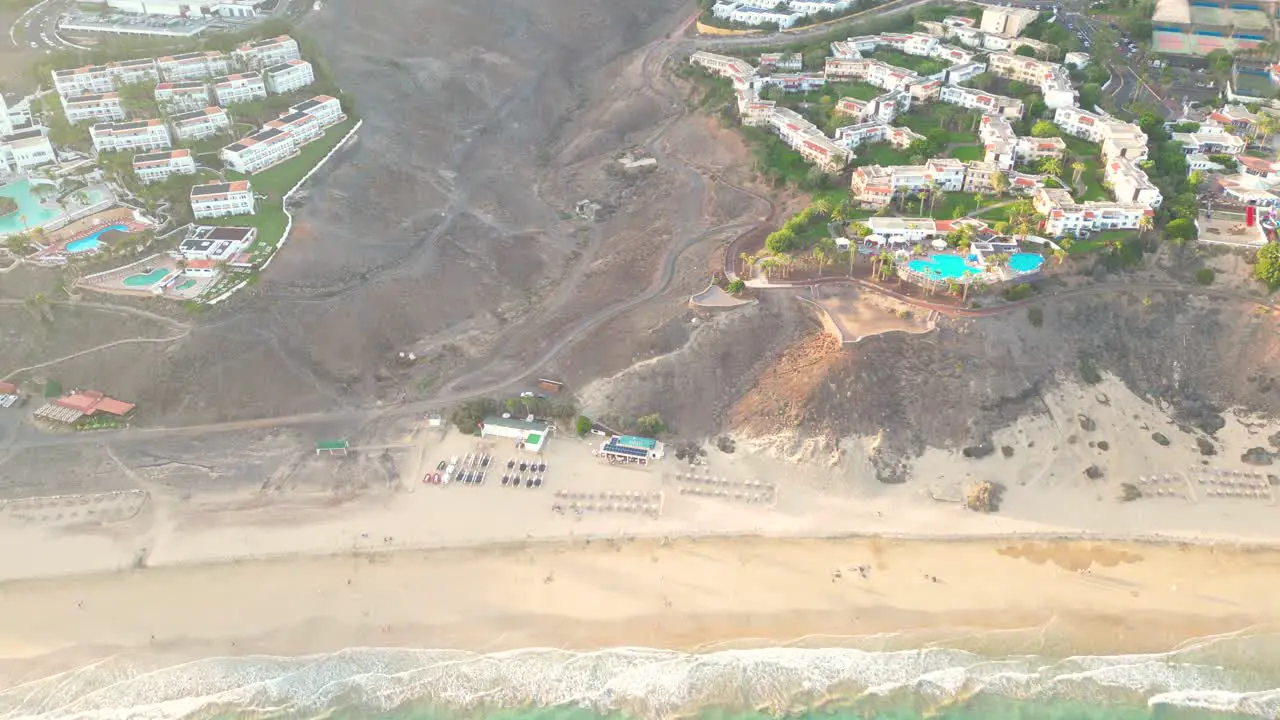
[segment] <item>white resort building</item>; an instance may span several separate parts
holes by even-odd
[[[39,166],[57,162],[58,158],[43,127],[33,127],[15,131],[9,134],[0,136],[0,173],[24,173]]]
[[[267,98],[266,87],[260,73],[251,71],[222,77],[214,80],[214,89],[218,104],[224,106]]]
[[[1034,195],[1034,208],[1045,216],[1044,231],[1051,237],[1066,235],[1077,236],[1094,232],[1117,229],[1131,230],[1141,227],[1142,217],[1154,217],[1154,209],[1147,205],[1109,201],[1076,202],[1068,191],[1060,189],[1039,188]]]
[[[172,175],[177,174],[191,175],[196,173],[195,159],[190,150],[184,148],[136,155],[133,159],[133,170],[137,177],[145,184],[156,182],[162,182]]]
[[[120,123],[99,123],[90,127],[90,137],[96,151],[101,152],[130,151],[150,151],[170,148],[172,144],[169,130],[161,120],[154,119]]]
[[[255,209],[253,192],[249,181],[235,181],[235,182],[198,185],[191,188],[190,199],[194,219],[202,219],[238,215],[253,215]]]
[[[248,68],[259,69],[302,58],[298,42],[288,35],[282,35],[245,44],[236,49],[234,55]]]
[[[223,133],[230,128],[230,118],[222,108],[211,106],[199,110],[172,116],[170,120],[174,135],[179,141],[187,141],[198,140]]]
[[[195,81],[162,82],[156,85],[154,97],[157,105],[169,113],[180,113],[189,112],[207,107],[213,104],[208,88],[203,82]]]
[[[257,229],[249,227],[212,226],[194,226],[186,237],[180,243],[177,249],[177,254],[189,262],[194,261],[204,261],[223,262],[233,265],[239,264],[238,256],[249,248],[257,237]]]
[[[266,68],[263,72],[266,90],[274,94],[284,94],[299,90],[313,83],[315,79],[313,68],[310,62],[299,59],[294,59]]]
[[[60,97],[65,116],[68,122],[74,123],[105,120],[112,121],[122,121],[127,118],[118,95],[114,91],[100,94]]]
[[[163,80],[167,82],[178,82],[190,80],[200,80],[227,75],[232,69],[231,57],[220,51],[209,51],[205,52],[193,52],[172,56],[157,58],[157,67]]]
[[[273,128],[266,128],[223,148],[219,154],[225,167],[244,174],[250,174],[264,170],[297,155],[297,146],[289,132]]]

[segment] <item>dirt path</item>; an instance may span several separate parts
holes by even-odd
[[[162,344],[179,341],[185,338],[191,333],[189,329],[179,335],[167,338],[131,338],[114,341],[80,351],[58,358],[37,364],[16,369],[3,376],[0,380],[7,380],[22,373],[54,365],[99,351],[122,345],[155,343]]]

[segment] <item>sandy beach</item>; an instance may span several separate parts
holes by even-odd
[[[1193,440],[1153,407],[1113,383],[1082,389],[1067,385],[1048,398],[1054,412],[1029,417],[994,439],[1017,450],[974,460],[956,450],[931,450],[916,461],[920,482],[891,487],[861,478],[859,453],[873,438],[841,449],[792,448],[792,454],[742,447],[730,454],[711,448],[696,467],[668,458],[647,469],[611,466],[591,455],[592,440],[557,436],[545,450],[547,486],[537,489],[503,487],[499,480],[514,445],[432,428],[413,428],[396,447],[401,486],[343,501],[321,492],[257,501],[250,495],[186,496],[153,491],[136,517],[102,526],[4,519],[0,533],[7,547],[32,547],[0,559],[0,650],[9,679],[30,678],[118,653],[169,660],[257,653],[295,655],[364,646],[455,648],[485,651],[544,646],[584,649],[620,646],[695,649],[797,644],[886,650],[935,643],[977,651],[1065,654],[1161,651],[1209,634],[1267,631],[1280,615],[1267,599],[1280,591],[1280,549],[1270,547],[1276,509],[1272,498],[1212,498],[1210,471],[1255,472],[1226,452],[1203,463]],[[443,459],[476,451],[493,453],[494,469],[483,487],[422,485],[421,477]],[[967,484],[982,478],[1005,482],[1009,489],[1000,513],[978,514],[953,502]],[[1119,501],[1120,485],[1152,473],[1176,475],[1185,494]],[[1223,447],[1246,446],[1272,429],[1245,419],[1220,431]],[[618,509],[624,492],[660,509],[656,517]],[[301,471],[321,474],[338,459],[307,457]],[[1139,425],[1167,433],[1173,442],[1165,448],[1140,435]],[[1080,467],[1106,462],[1107,474],[1096,480],[1078,474]],[[1096,429],[1085,432],[1076,418],[1087,404]],[[1111,438],[1111,451],[1097,449],[1101,437]]]

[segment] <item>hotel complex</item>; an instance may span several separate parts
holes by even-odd
[[[148,151],[171,148],[171,138],[168,128],[160,119],[118,123],[99,123],[90,127],[89,131],[95,150],[99,152],[130,151]]]
[[[1063,65],[1007,52],[1023,45],[1040,46],[1044,44],[1016,37],[1038,14],[1032,9],[985,6],[981,21],[951,16],[940,23],[923,23],[929,33],[885,33],[833,42],[821,72],[804,72],[798,55],[762,54],[761,66],[793,72],[761,75],[746,60],[704,52],[692,53],[690,62],[733,81],[740,120],[744,125],[766,127],[815,166],[832,173],[842,170],[857,147],[882,141],[903,149],[924,138],[913,130],[891,124],[916,103],[944,102],[981,113],[979,135],[984,147],[983,159],[966,162],[951,158],[932,158],[919,165],[897,166],[866,165],[852,171],[851,195],[864,207],[881,208],[903,195],[937,191],[995,192],[998,174],[1004,177],[1001,189],[1016,194],[1034,194],[1034,206],[1048,218],[1044,230],[1052,235],[1138,227],[1163,202],[1159,191],[1139,165],[1147,156],[1147,137],[1138,126],[1079,108],[1068,70]],[[1062,132],[1099,144],[1105,179],[1115,191],[1116,200],[1076,203],[1068,190],[1050,188],[1045,176],[1016,172],[1016,166],[1064,156],[1067,146],[1063,138],[1018,137],[1012,124],[1026,112],[1021,100],[962,86],[962,82],[984,71],[1038,88]],[[858,80],[885,91],[873,99],[837,98],[832,115],[849,121],[829,136],[798,113],[760,96],[766,87],[788,92],[810,92],[836,80]],[[877,48],[890,48],[905,54],[944,60],[949,68],[928,76],[874,58]],[[1178,138],[1191,151],[1203,153],[1233,142],[1211,130]],[[984,61],[972,51],[943,43],[952,38],[966,46],[988,51]],[[732,12],[756,12],[737,5]]]
[[[170,119],[174,137],[181,141],[194,141],[222,133],[230,128],[230,120],[225,110],[219,107],[208,107],[200,110],[173,116]]]
[[[247,67],[260,70],[264,68],[302,58],[298,42],[288,35],[281,35],[273,38],[269,38],[243,45],[236,49],[234,55]]]
[[[263,99],[267,97],[266,87],[260,73],[251,71],[218,78],[214,80],[214,90],[219,105],[224,106]]]

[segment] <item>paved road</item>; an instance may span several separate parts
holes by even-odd
[[[69,46],[56,36],[57,20],[67,5],[66,0],[43,0],[22,14],[10,28],[10,41],[14,46],[32,49],[41,49],[49,52]]]

